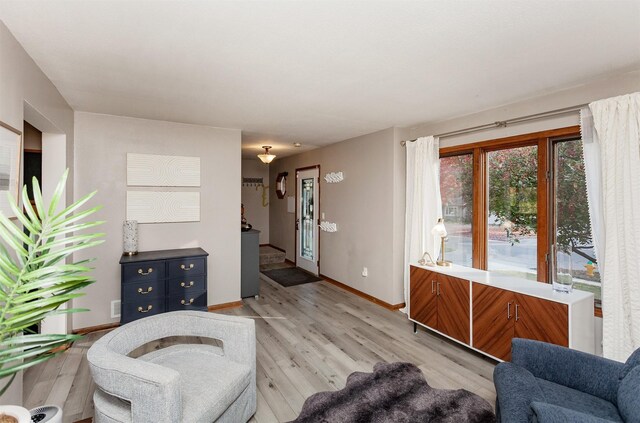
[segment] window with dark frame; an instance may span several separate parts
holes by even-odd
[[[600,301],[600,275],[593,248],[585,181],[584,165],[579,126],[559,129],[459,146],[440,148],[440,180],[443,214],[449,235],[446,254],[454,263],[549,283],[570,278],[576,289],[594,292],[598,308]]]

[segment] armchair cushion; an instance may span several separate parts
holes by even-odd
[[[236,400],[249,384],[251,380],[251,367],[247,365],[236,363],[221,355],[219,348],[207,345],[189,344],[183,344],[160,349],[140,357],[141,360],[151,362],[176,371],[181,375],[180,384],[182,399],[183,421],[187,422],[206,421],[214,421]]]
[[[531,407],[535,413],[533,421],[537,423],[589,423],[609,423],[610,420],[605,419],[566,408],[556,405],[538,402],[532,402]]]
[[[608,401],[599,397],[564,386],[542,379],[536,379],[537,384],[543,393],[546,403],[558,406],[567,409],[587,414],[613,422],[623,422],[623,421],[615,405]]]
[[[618,408],[626,423],[640,423],[640,366],[637,366],[632,370],[621,380],[618,392]]]

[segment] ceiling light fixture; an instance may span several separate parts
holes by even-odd
[[[301,147],[301,143],[297,142],[295,142],[293,143],[294,147]]]
[[[270,148],[271,150],[272,146],[263,146],[261,147],[265,149],[265,152],[257,155],[258,157],[263,163],[268,164],[274,160],[276,156],[272,154],[268,153]]]

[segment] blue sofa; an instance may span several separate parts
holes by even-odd
[[[559,346],[536,341],[521,339],[512,339],[512,362],[499,363],[494,370],[494,382],[497,396],[496,403],[496,412],[499,422],[517,423],[540,422],[601,423],[608,422],[640,423],[640,349],[636,350],[625,363],[615,361]]]

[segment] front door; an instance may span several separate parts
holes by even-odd
[[[319,201],[319,167],[309,169],[296,171],[297,182],[296,203],[296,264],[297,266],[318,276],[319,257],[318,256],[318,223]]]

